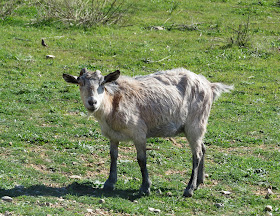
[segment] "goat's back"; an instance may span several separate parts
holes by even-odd
[[[114,108],[113,119],[119,118],[118,124],[123,123],[126,127],[131,127],[135,126],[146,131],[147,137],[164,136],[173,136],[182,132],[189,116],[194,116],[201,115],[206,109],[210,109],[213,99],[213,95],[210,83],[205,77],[196,74],[182,68],[172,69],[174,70],[163,71],[144,76],[139,76],[132,78],[123,76],[118,79],[117,83],[118,87],[113,97],[118,100],[118,104],[114,104]]]

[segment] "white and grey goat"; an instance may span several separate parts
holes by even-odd
[[[203,75],[198,75],[183,68],[173,69],[174,70],[163,71],[144,76],[138,76],[133,78],[125,76],[120,76],[119,70],[104,76],[99,71],[93,72],[89,72],[85,69],[81,70],[79,77],[63,74],[64,81],[79,85],[81,97],[85,107],[99,122],[103,135],[110,139],[110,148],[111,164],[109,177],[104,185],[104,189],[112,191],[117,180],[117,168],[118,146],[120,141],[125,141],[132,140],[137,150],[137,158],[142,174],[142,184],[139,193],[150,194],[150,182],[146,165],[146,139],[150,137],[171,137],[184,133],[191,147],[193,162],[193,167],[191,177],[183,195],[187,197],[192,196],[194,191],[204,180],[204,160],[205,148],[203,140],[211,107],[213,102],[221,93],[230,91],[234,87],[219,83],[211,83]]]

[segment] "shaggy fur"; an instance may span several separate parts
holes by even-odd
[[[142,185],[140,189],[141,193],[149,194],[150,190],[150,182],[146,166],[146,139],[150,137],[171,137],[183,133],[189,141],[193,156],[193,169],[191,178],[187,187],[184,192],[184,196],[192,196],[193,192],[204,179],[204,159],[205,147],[202,141],[205,133],[208,119],[213,101],[219,97],[221,93],[230,91],[234,87],[218,83],[210,83],[203,75],[198,75],[183,68],[173,69],[174,70],[163,71],[145,76],[138,76],[134,78],[123,76],[119,76],[119,71],[108,75],[104,78],[100,72],[86,72],[85,70],[81,73],[79,78],[69,75],[64,74],[64,79],[68,82],[79,84],[82,99],[86,108],[95,116],[99,123],[103,134],[111,140],[111,166],[110,175],[104,186],[105,189],[113,189],[117,179],[117,168],[116,164],[118,153],[117,147],[120,141],[132,140],[137,150],[137,158],[141,169],[143,180]]]

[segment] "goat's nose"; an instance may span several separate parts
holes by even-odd
[[[88,104],[91,106],[93,106],[97,104],[97,101],[94,99],[92,98],[88,100]]]

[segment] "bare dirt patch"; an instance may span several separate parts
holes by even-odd
[[[266,188],[259,186],[253,185],[255,186],[251,186],[251,192],[257,196],[264,197],[266,197],[268,199],[280,200],[280,195],[279,191],[273,190],[270,188]],[[268,195],[268,189],[269,189],[273,192],[269,197]]]
[[[184,175],[185,173],[185,171],[175,170],[170,169],[166,171],[165,174],[166,175],[172,175],[177,174]]]

